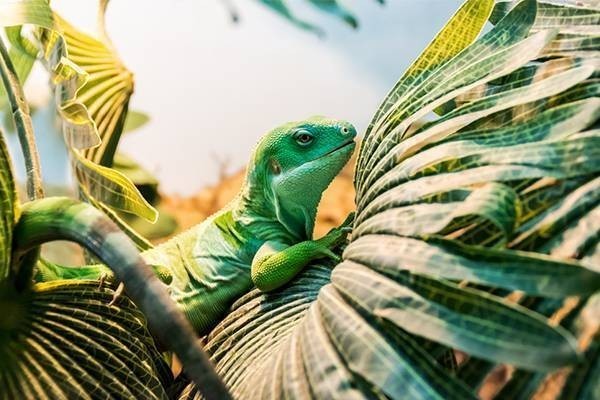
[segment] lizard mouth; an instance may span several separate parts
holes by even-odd
[[[333,155],[339,152],[343,151],[347,148],[352,147],[356,144],[354,140],[350,140],[345,142],[339,146],[334,148],[326,153],[323,154],[309,161],[290,170],[290,172],[302,169],[308,168],[316,162],[320,160]]]
[[[316,160],[326,157],[341,150],[346,148],[347,147],[355,145],[354,139],[349,141],[344,143],[339,146],[320,156],[315,159]]]

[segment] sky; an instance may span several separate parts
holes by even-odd
[[[167,1],[111,0],[106,18],[108,32],[125,64],[135,75],[135,91],[129,109],[142,111],[152,118],[148,124],[122,138],[121,150],[139,162],[160,179],[162,192],[188,196],[217,181],[221,165],[226,165],[229,172],[235,172],[246,164],[255,143],[264,133],[285,122],[319,114],[351,121],[362,133],[386,93],[460,5],[461,0],[388,0],[384,6],[373,0],[353,0],[341,1],[359,18],[359,30],[353,30],[338,19],[318,12],[304,0],[287,0],[297,15],[323,28],[325,37],[298,29],[254,0],[231,0],[240,16],[240,23],[234,24],[221,0],[173,0]],[[52,184],[59,184],[68,180],[69,173],[58,134],[49,133],[50,110],[42,110],[34,119],[40,141],[44,178]],[[53,0],[52,4],[65,18],[81,28],[94,31],[96,2],[91,0]],[[27,92],[35,96],[46,87],[47,77],[38,70],[27,85]]]

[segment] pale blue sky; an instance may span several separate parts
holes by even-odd
[[[230,170],[234,171],[246,163],[253,145],[264,132],[281,123],[318,114],[350,120],[362,132],[387,91],[460,4],[461,0],[388,0],[384,7],[373,0],[349,0],[344,2],[357,16],[362,27],[355,32],[338,20],[316,12],[305,1],[288,0],[297,14],[323,27],[328,35],[323,39],[297,29],[253,0],[233,0],[241,16],[241,22],[234,26],[220,0],[173,0],[169,1],[111,0],[107,17],[108,31],[126,64],[136,75],[136,90],[130,108],[147,112],[153,118],[148,125],[124,138],[121,148],[158,176],[163,190],[170,193],[190,194],[217,180],[218,166],[214,156],[230,160]],[[95,21],[95,0],[53,0],[52,4],[69,20],[80,26],[93,29]],[[67,173],[60,162],[60,143],[46,137],[43,146],[44,175],[53,183],[63,180]],[[29,89],[45,85],[45,78],[39,74],[28,84]]]

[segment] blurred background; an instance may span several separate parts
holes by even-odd
[[[308,2],[293,0],[287,2],[297,16],[322,28],[325,36],[299,29],[256,1],[242,0],[229,2],[239,15],[239,23],[233,23],[228,9],[222,0],[178,0],[155,2],[140,0],[112,0],[106,16],[108,32],[128,68],[135,73],[136,89],[129,108],[150,115],[150,123],[122,138],[121,149],[159,178],[162,192],[186,196],[218,181],[223,173],[231,173],[243,168],[256,141],[265,132],[282,123],[318,114],[350,120],[363,132],[381,100],[406,68],[460,5],[461,0],[388,0],[384,6],[373,0],[348,0],[344,2],[360,22],[356,31],[338,19],[316,11]],[[70,173],[61,135],[53,130],[53,113],[45,106],[49,96],[46,75],[39,64],[26,86],[29,99],[38,108],[34,116],[45,182],[53,186],[69,185]],[[93,33],[96,19],[96,1],[53,0],[53,6],[72,23]],[[16,136],[10,135],[10,148],[17,150]],[[18,151],[13,151],[16,166],[22,165]]]

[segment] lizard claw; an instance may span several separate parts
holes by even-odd
[[[330,248],[334,248],[340,245],[345,243],[348,235],[352,230],[352,224],[354,220],[354,211],[347,216],[347,217],[341,225],[337,227],[331,229],[323,238],[319,239],[326,247]]]
[[[331,250],[328,248],[324,248],[322,249],[321,250],[322,254],[332,259],[337,262],[340,262],[341,260],[340,256],[336,254]]]
[[[98,281],[98,290],[102,290],[103,287],[106,280],[108,276],[106,273],[102,273],[99,278]]]
[[[115,304],[122,295],[124,291],[124,285],[121,281],[118,286],[113,295],[113,297],[109,303],[108,302],[108,306],[112,306],[115,305]]]
[[[339,232],[348,233],[352,232],[354,219],[355,217],[355,212],[350,212],[352,213],[349,213],[345,220],[337,227],[331,230],[330,232],[339,231]]]

